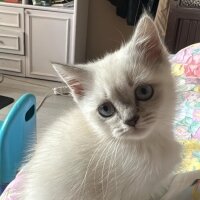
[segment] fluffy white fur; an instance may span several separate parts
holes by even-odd
[[[63,80],[70,88],[78,108],[70,112],[66,110],[66,115],[59,119],[44,133],[44,137],[37,145],[31,160],[24,168],[25,178],[24,188],[20,195],[20,200],[147,200],[150,196],[172,171],[180,159],[179,154],[180,148],[174,138],[172,131],[172,124],[175,108],[175,92],[166,50],[161,42],[156,29],[151,19],[147,16],[143,16],[138,25],[134,35],[128,43],[115,52],[95,62],[86,65],[70,66],[66,67],[59,64],[54,64],[55,69]],[[154,90],[154,96],[148,101],[137,102],[134,91],[137,86],[143,84],[151,84]],[[108,100],[114,105],[117,111],[112,117],[102,119],[97,110],[98,106]],[[131,117],[133,113],[137,113],[140,117],[135,127],[124,124],[126,119]]]

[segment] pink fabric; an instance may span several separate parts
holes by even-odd
[[[0,200],[18,200],[17,195],[21,189],[21,188],[23,181],[24,175],[21,171],[16,177],[7,187],[4,191],[0,198]]]
[[[178,76],[183,76],[193,78],[200,78],[200,43],[198,43],[189,46],[179,51],[176,55],[172,57],[171,62],[173,63],[172,65],[172,69],[174,68],[173,72],[174,71],[179,71]],[[180,69],[182,69],[181,72],[180,74]]]

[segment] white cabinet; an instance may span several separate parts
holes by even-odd
[[[25,76],[25,57],[23,56],[8,54],[0,53],[0,68],[2,72],[3,73],[12,75]]]
[[[0,27],[4,29],[4,28],[14,30],[18,30],[23,31],[24,29],[24,9],[20,7],[21,8],[16,7],[4,6],[0,6]]]
[[[16,54],[20,55],[24,55],[24,33],[20,31],[0,30],[0,52],[5,53]]]
[[[67,64],[69,61],[69,57],[70,41],[71,37],[70,32],[71,34],[70,28],[72,24],[73,16],[72,14],[52,12],[33,10],[25,10],[25,19],[26,49],[26,77],[42,78],[49,79],[49,80],[57,78],[56,74],[51,65],[51,62],[58,62]]]
[[[24,46],[24,8],[19,8],[3,6],[0,5],[0,73],[3,73],[12,75],[25,76],[25,65]]]
[[[86,37],[87,23],[88,0],[74,0],[74,8],[61,8],[47,7],[18,4],[12,4],[0,3],[0,73],[35,78],[50,80],[58,80],[56,74],[51,65],[51,62],[57,62],[65,64],[71,64],[83,62],[85,61]]]

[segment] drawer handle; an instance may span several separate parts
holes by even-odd
[[[4,45],[4,42],[2,41],[0,41],[0,44]]]

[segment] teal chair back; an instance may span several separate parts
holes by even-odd
[[[33,94],[25,94],[19,98],[15,103],[8,114],[4,121],[0,121],[0,186],[6,185],[14,179],[26,155],[26,153],[31,146],[31,145],[35,143],[36,137],[36,100]]]

